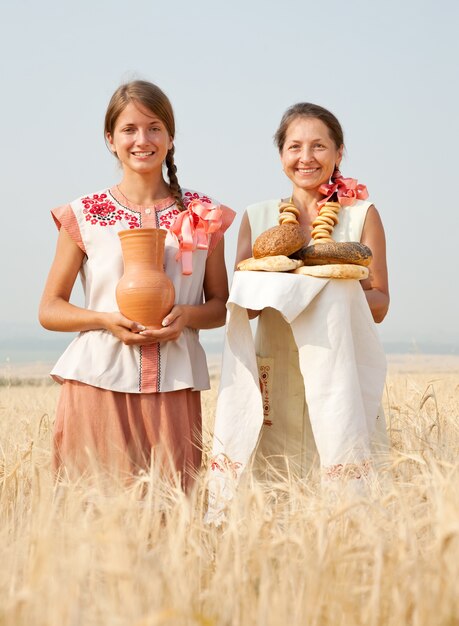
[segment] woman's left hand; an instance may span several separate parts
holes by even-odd
[[[174,341],[179,338],[185,326],[187,326],[187,307],[182,305],[175,305],[167,316],[162,321],[163,328],[158,330],[148,329],[138,333],[146,337],[150,337],[160,342]]]

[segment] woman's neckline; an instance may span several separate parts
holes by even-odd
[[[156,210],[160,210],[168,207],[175,203],[173,196],[168,196],[164,198],[161,198],[151,203],[147,204],[137,204],[129,200],[119,189],[118,185],[114,185],[114,186],[110,188],[110,192],[117,201],[122,205],[126,207],[135,211],[140,212],[147,208],[153,208]]]

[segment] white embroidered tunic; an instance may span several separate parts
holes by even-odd
[[[208,237],[208,249],[196,249],[193,253],[193,270],[191,275],[182,275],[182,263],[176,258],[179,248],[177,238],[168,230],[180,211],[171,197],[151,207],[143,207],[129,203],[115,187],[79,198],[70,204],[52,211],[57,227],[63,226],[86,254],[80,273],[85,295],[85,308],[102,312],[118,311],[115,293],[116,286],[123,273],[123,262],[118,231],[132,228],[167,228],[164,264],[166,273],[172,281],[175,289],[175,304],[199,305],[203,303],[203,284],[207,258],[235,217],[234,211],[222,205],[222,224],[219,230]],[[51,374],[58,382],[69,379],[110,390],[129,393],[164,392],[182,389],[202,390],[210,387],[205,352],[199,341],[198,330],[185,328],[178,340],[144,346],[127,346],[105,329],[80,332],[55,365]],[[186,208],[192,200],[220,204],[207,196],[190,190],[183,190],[183,200]]]

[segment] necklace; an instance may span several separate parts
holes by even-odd
[[[168,196],[167,194],[163,197],[159,199],[155,199],[151,201],[145,203],[134,202],[127,197],[121,190],[119,185],[116,185],[116,188],[119,193],[125,200],[127,202],[131,204],[135,204],[139,206],[153,206],[166,199],[170,197],[170,193]]]
[[[116,188],[119,194],[129,203],[130,203],[130,200],[124,195],[119,186],[120,185],[116,185]]]

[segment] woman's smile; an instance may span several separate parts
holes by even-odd
[[[313,174],[319,170],[320,168],[317,167],[313,168],[304,168],[300,167],[296,169],[300,174],[307,175]]]

